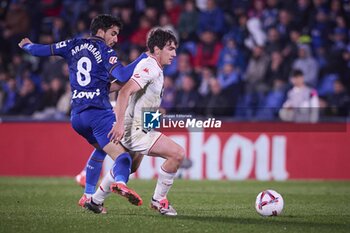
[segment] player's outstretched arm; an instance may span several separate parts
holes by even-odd
[[[32,41],[27,38],[23,38],[18,45],[21,48],[30,54],[36,56],[48,56],[52,55],[52,52],[51,45],[47,45],[37,44],[32,43]]]
[[[130,95],[131,95],[141,89],[141,88],[136,82],[131,79],[120,89],[115,107],[113,109],[116,116],[117,121],[108,135],[109,139],[113,142],[117,142],[118,141],[123,137],[124,131],[124,119]]]

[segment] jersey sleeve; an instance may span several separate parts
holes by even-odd
[[[29,44],[30,43],[23,45],[23,50],[24,50],[30,54],[34,56],[40,56],[38,57],[44,56],[48,56],[52,55],[51,49],[51,45],[47,45],[31,43]]]
[[[123,83],[128,81],[131,77],[137,64],[143,59],[147,57],[148,56],[144,53],[143,53],[134,61],[126,66],[123,66],[120,61],[119,62],[115,52],[114,51],[109,53],[112,55],[107,56],[105,60],[105,66],[113,78]]]
[[[41,44],[29,43],[24,45],[23,48],[25,51],[32,55],[41,57],[42,56],[54,56],[56,55],[64,57],[67,53],[68,49],[68,43],[71,41],[69,40],[65,41],[63,41],[53,44],[46,44],[48,45]]]
[[[137,65],[131,78],[134,81],[139,85],[142,90],[147,84],[151,82],[154,77],[158,75],[157,72],[157,70],[148,63],[144,62],[142,62]]]
[[[55,55],[59,56],[66,57],[66,56],[69,52],[70,45],[72,42],[72,40],[64,40],[66,41],[61,41],[54,44],[51,44],[51,55]]]

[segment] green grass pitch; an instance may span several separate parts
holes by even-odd
[[[168,217],[160,215],[149,207],[149,203],[156,181],[132,180],[128,184],[143,197],[144,203],[141,207],[132,206],[125,199],[115,195],[109,197],[105,204],[108,209],[108,215],[99,215],[87,212],[76,205],[82,193],[82,189],[76,185],[72,178],[26,178],[0,177],[0,232],[34,232],[38,233],[43,232],[49,233],[60,232],[115,232],[135,232],[139,233],[154,232],[175,233],[191,232],[290,232],[350,232],[350,182],[299,181],[277,182],[268,182],[246,181],[241,182],[227,181],[198,181],[176,180],[168,197],[178,212],[178,217]],[[261,217],[255,212],[254,205],[256,195],[261,191],[268,188],[274,189],[282,194],[285,201],[284,213],[280,216],[274,217]]]

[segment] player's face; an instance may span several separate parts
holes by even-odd
[[[116,44],[118,40],[119,28],[116,26],[114,26],[110,28],[105,32],[104,37],[104,39],[107,45],[107,46],[112,47]]]
[[[165,47],[161,50],[160,55],[160,61],[161,65],[167,65],[171,64],[173,60],[176,56],[176,47],[174,42],[170,42],[172,43],[167,43]]]

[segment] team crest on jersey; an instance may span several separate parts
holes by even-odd
[[[62,41],[55,44],[56,45],[56,49],[59,49],[67,46],[66,41]]]
[[[111,56],[109,59],[109,63],[111,64],[115,64],[117,62],[118,58],[115,56]]]
[[[144,68],[143,71],[147,73],[148,75],[149,73],[149,69],[148,68]]]

